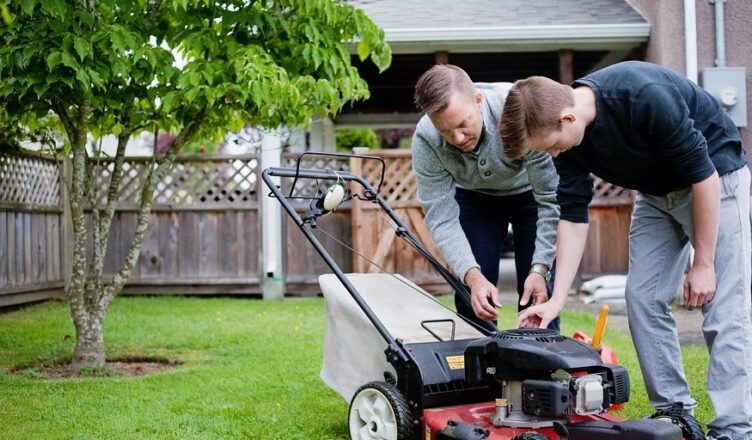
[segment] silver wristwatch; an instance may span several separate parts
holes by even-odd
[[[547,284],[550,280],[551,274],[550,270],[545,269],[538,265],[532,265],[530,270],[529,273],[535,273],[541,275],[544,279]]]

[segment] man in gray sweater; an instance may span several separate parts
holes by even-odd
[[[471,289],[471,308],[456,295],[455,302],[458,312],[463,316],[489,329],[489,321],[497,321],[498,315],[495,307],[500,307],[497,286],[502,243],[506,237],[510,222],[514,236],[515,260],[520,310],[532,303],[545,302],[549,295],[547,287],[555,254],[556,231],[559,213],[556,197],[558,177],[550,157],[544,153],[532,152],[519,160],[510,160],[504,156],[497,128],[503,105],[510,83],[473,83],[464,70],[453,65],[436,65],[424,73],[416,84],[415,103],[425,114],[418,123],[412,142],[413,167],[418,180],[418,197],[425,213],[425,221],[438,247],[455,273]],[[550,326],[558,328],[558,320]]]

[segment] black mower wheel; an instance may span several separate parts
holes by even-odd
[[[384,382],[371,382],[361,386],[356,392],[349,406],[348,422],[351,440],[413,440],[415,436],[415,429],[413,423],[413,418],[406,400],[394,385]]]

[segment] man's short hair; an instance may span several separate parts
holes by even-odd
[[[419,109],[427,114],[431,114],[442,111],[449,105],[453,92],[458,91],[472,98],[475,92],[475,87],[467,73],[462,69],[454,65],[446,64],[440,64],[432,67],[421,75],[416,85],[414,99],[416,105]]]
[[[571,87],[564,85],[545,77],[539,76],[534,76],[515,82],[509,92],[505,101],[499,126],[499,130],[505,156],[511,159],[517,159],[528,153],[531,149],[531,138],[537,135],[546,135],[560,128],[560,115],[565,108],[574,106],[575,102]]]

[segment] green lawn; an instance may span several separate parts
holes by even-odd
[[[163,373],[142,377],[95,377],[72,380],[41,380],[33,374],[17,375],[8,373],[10,369],[52,359],[66,359],[73,349],[73,331],[67,303],[49,302],[0,315],[0,439],[140,439],[243,438],[268,439],[347,439],[347,404],[318,379],[323,333],[323,300],[319,298],[267,302],[249,299],[160,297],[129,297],[116,299],[107,315],[105,335],[109,356],[148,355],[180,359],[184,363]],[[630,338],[609,329],[604,342],[616,349],[621,362],[629,369],[632,381],[632,400],[621,414],[626,417],[640,417],[653,412],[647,403]],[[703,347],[684,350],[688,372],[700,401],[699,419],[707,423],[712,413],[704,391],[707,356]],[[583,314],[564,313],[564,334],[571,334],[575,328],[592,332],[594,317]],[[501,326],[513,324],[511,307],[503,309]]]

